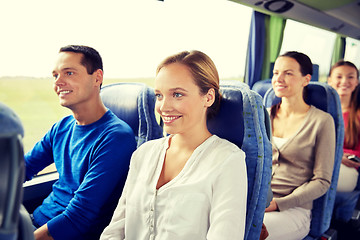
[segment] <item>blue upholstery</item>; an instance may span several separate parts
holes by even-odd
[[[154,109],[155,103],[155,95],[153,90],[145,84],[141,83],[115,83],[103,87],[100,94],[104,105],[108,108],[118,117],[130,125],[133,130],[136,137],[138,147],[146,141],[159,138],[163,136],[163,131],[156,120]]]
[[[339,97],[335,90],[325,83],[310,82],[308,86],[308,92],[306,102],[330,114],[334,120],[336,132],[336,143],[334,167],[333,174],[330,187],[326,194],[314,201],[312,212],[312,218],[309,236],[305,239],[312,239],[320,236],[329,228],[333,210],[335,198],[340,165],[343,152],[344,126],[343,123],[341,108]],[[279,102],[281,98],[277,98],[272,88],[266,92],[264,99],[264,104],[267,108]]]
[[[263,98],[268,89],[272,88],[271,79],[264,79],[266,80],[262,80],[257,82],[253,85],[252,90],[256,92],[262,96]]]
[[[8,107],[0,102],[0,184],[0,240],[21,240],[34,239],[32,224],[28,214],[20,215],[21,204],[23,192],[22,184],[24,179],[24,156],[22,142],[22,138],[24,131],[20,120],[16,114]],[[31,228],[31,231],[26,231]]]
[[[220,87],[223,97],[219,112],[216,116],[208,121],[209,131],[232,142],[242,149],[246,154],[246,160],[248,179],[248,189],[247,210],[245,234],[244,239],[259,239],[263,220],[264,212],[270,185],[271,171],[271,144],[267,135],[267,129],[266,131],[264,109],[261,96],[249,89],[248,85],[237,81],[222,81]]]
[[[14,135],[18,134],[22,136],[23,138],[24,134],[24,130],[20,119],[13,110],[12,110],[6,105],[0,102],[0,124],[1,122],[0,134],[5,135]]]
[[[354,191],[352,192],[338,192],[336,196],[334,211],[333,215],[334,219],[339,220],[343,222],[348,222],[351,218],[355,209],[356,206],[359,200],[360,192],[360,177],[358,177],[357,185]],[[357,102],[360,102],[360,91],[358,91],[357,100]],[[360,88],[359,84],[357,88]]]
[[[32,240],[36,239],[34,237],[33,231],[34,233],[34,227],[32,223],[32,221],[29,214],[25,208],[24,205],[21,205],[20,208],[19,222],[18,226],[19,226],[18,240]]]
[[[23,155],[18,152],[21,148],[19,137],[15,135],[11,136],[0,136],[0,239],[17,239],[20,203],[22,195],[22,181],[24,178],[24,168]]]
[[[313,72],[311,80],[313,82],[318,82],[319,80],[319,65],[317,64],[313,64]]]
[[[335,203],[334,212],[333,217],[337,220],[339,220],[344,222],[348,222],[351,218],[359,201],[360,201],[360,177],[358,177],[357,185],[354,191],[352,192],[337,192]]]
[[[344,222],[348,222],[351,218],[355,209],[356,206],[359,200],[360,192],[359,190],[355,190],[352,192],[337,192],[335,202],[333,217],[336,221],[337,220]]]

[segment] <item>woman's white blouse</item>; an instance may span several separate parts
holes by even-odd
[[[218,239],[235,240],[243,239],[245,226],[247,194],[247,177],[245,159],[245,153],[235,145],[214,135],[197,147],[182,170],[175,178],[157,190],[156,187],[162,168],[166,151],[168,147],[170,137],[154,140],[143,144],[132,156],[128,177],[121,197],[110,224],[103,232],[100,239],[115,239],[138,240],[152,239],[171,240],[187,240]]]

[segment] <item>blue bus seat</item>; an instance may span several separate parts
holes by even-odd
[[[20,119],[17,116],[11,109],[0,102],[0,184],[0,240],[30,240],[34,239],[32,223],[29,216],[25,210],[25,214],[19,213],[23,207],[21,203],[23,195],[23,189],[22,184],[25,176],[24,157],[22,139],[24,132]]]
[[[313,72],[312,76],[311,81],[316,82],[320,81],[319,80],[319,65],[317,64],[313,64]]]
[[[247,85],[238,81],[220,81],[220,90],[223,97],[219,111],[215,117],[208,120],[208,125],[210,132],[230,141],[242,149],[246,154],[246,162],[248,178],[248,186],[247,209],[245,235],[243,239],[259,239],[270,185],[271,173],[271,144],[267,135],[266,122],[265,108],[263,106],[261,97],[253,91],[251,91]]]
[[[305,98],[306,103],[310,104],[330,114],[334,119],[336,134],[336,144],[333,174],[329,190],[321,197],[315,200],[314,201],[312,212],[312,218],[309,235],[304,239],[314,239],[325,233],[329,228],[335,201],[336,191],[340,165],[343,152],[344,127],[339,96],[335,90],[325,83],[314,82],[310,82],[308,86],[308,92],[306,100]],[[264,105],[268,108],[275,104],[277,104],[281,99],[275,96],[275,93],[271,87],[266,93],[264,97]]]
[[[360,175],[358,178],[357,185],[354,191],[352,192],[337,192],[335,203],[334,212],[333,216],[335,220],[338,220],[343,222],[347,222],[350,220],[360,221],[360,208],[359,210],[360,202]],[[359,103],[360,101],[360,91],[358,91],[357,100]],[[358,209],[354,209],[357,207],[358,205]],[[359,86],[356,88],[360,88]]]
[[[136,137],[138,147],[146,141],[159,138],[163,136],[163,131],[161,126],[157,122],[155,115],[155,95],[153,89],[142,83],[114,83],[102,87],[100,95],[105,106],[111,110],[115,115],[130,125],[133,130]]]
[[[257,82],[252,86],[252,90],[256,92],[262,96],[263,98],[268,89],[272,88],[271,79],[264,79],[266,80],[262,80]]]
[[[132,129],[135,135],[138,147],[143,143],[150,140],[162,137],[163,133],[162,127],[157,123],[154,110],[155,104],[155,95],[153,90],[145,84],[141,83],[127,83],[116,83],[103,86],[100,93],[101,98],[105,106],[111,110],[114,114],[129,125]],[[29,209],[28,206],[33,200],[31,196],[33,192],[42,192],[43,198],[49,195],[52,188],[48,188],[48,183],[44,189],[44,184],[38,184],[28,189],[25,189],[25,198],[26,202],[25,206]]]
[[[354,216],[354,220],[359,221],[359,209],[355,209],[359,201],[360,192],[357,188],[352,192],[337,192],[335,202],[333,217],[334,219],[345,223],[349,222]]]

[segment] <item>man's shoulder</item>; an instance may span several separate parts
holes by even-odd
[[[120,119],[110,111],[107,111],[103,122],[100,125],[94,126],[92,131],[97,134],[97,142],[102,144],[117,146],[120,142],[122,146],[126,146],[133,151],[135,150],[136,146],[136,140],[134,132],[132,128],[124,121]],[[121,147],[116,149],[121,150]]]
[[[105,128],[104,130],[113,132],[122,133],[129,133],[134,134],[133,130],[130,125],[123,120],[119,118],[110,110],[106,111],[105,120],[102,124],[106,127]]]
[[[75,118],[71,115],[67,115],[69,116],[66,116],[61,119],[54,124],[53,124],[52,128],[53,130],[56,129],[67,129],[67,130],[71,128],[69,127],[75,124],[76,124]]]

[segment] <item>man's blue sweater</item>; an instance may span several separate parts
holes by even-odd
[[[77,125],[73,116],[68,116],[57,122],[37,144],[25,155],[26,165],[26,179],[28,180],[45,167],[54,162],[59,173],[59,180],[54,183],[52,192],[33,213],[35,222],[40,226],[47,223],[49,231],[54,239],[98,239],[103,229],[109,223],[122,191],[127,175],[131,155],[136,147],[135,137],[131,128],[124,122],[116,117],[109,109],[100,120],[88,125]]]

